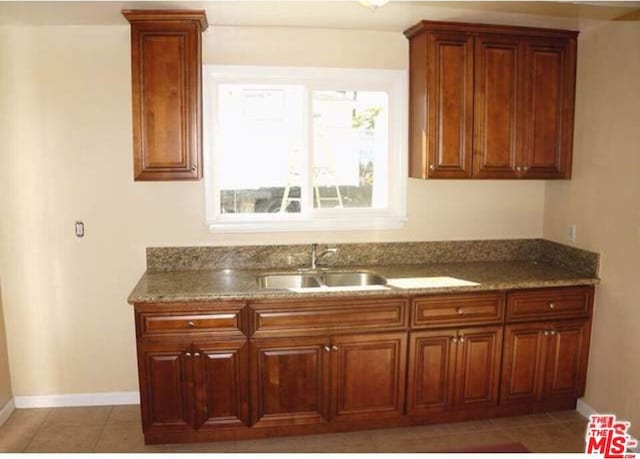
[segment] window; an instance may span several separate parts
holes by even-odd
[[[225,66],[204,66],[204,120],[206,171],[205,177],[207,221],[213,230],[231,231],[384,229],[401,227],[406,219],[406,72],[386,70]]]

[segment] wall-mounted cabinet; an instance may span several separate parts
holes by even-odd
[[[547,179],[570,178],[571,170],[577,32],[515,27],[423,21],[405,32],[410,41],[410,176],[416,178]]]
[[[131,24],[133,144],[134,176],[135,181],[181,180],[199,180],[202,176],[201,35],[207,26],[205,11],[171,10],[124,10],[123,14]]]

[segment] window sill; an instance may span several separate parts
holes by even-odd
[[[360,219],[345,219],[290,221],[259,221],[243,222],[239,221],[209,222],[209,228],[211,232],[226,233],[287,232],[310,231],[359,231],[390,230],[401,229],[405,227],[407,219],[406,217],[364,217]]]

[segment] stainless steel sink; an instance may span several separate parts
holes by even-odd
[[[259,287],[267,289],[277,289],[300,288],[309,288],[320,287],[320,283],[316,276],[299,274],[267,274],[256,277]]]
[[[279,273],[265,274],[257,277],[257,282],[260,287],[266,289],[314,288],[329,287],[362,287],[376,285],[386,285],[386,279],[374,273],[363,271],[354,271],[350,272],[326,272],[322,273],[286,274]]]
[[[368,272],[337,272],[335,273],[325,273],[322,277],[322,282],[329,287],[363,286],[380,285],[386,285],[386,279],[374,273]]]

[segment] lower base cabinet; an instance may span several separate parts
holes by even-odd
[[[549,322],[538,322],[506,325],[503,372],[501,394],[501,403],[506,404],[548,401],[557,398],[577,398],[583,395],[586,375],[590,329],[590,319]]]
[[[502,326],[497,326],[439,330],[411,333],[409,357],[407,408],[407,414],[427,414],[431,412],[441,412],[452,409],[462,409],[496,405],[498,396],[500,363],[502,350]]]
[[[252,417],[252,424],[256,427],[309,424],[315,424],[327,422],[329,418],[329,380],[330,354],[331,348],[327,345],[330,341],[328,337],[314,337],[312,338],[281,338],[256,340],[251,343]]]
[[[251,344],[251,363],[253,412],[252,421],[256,427],[326,423],[330,421],[352,421],[401,416],[403,412],[404,400],[406,349],[406,332],[394,333],[329,336],[308,338],[282,338],[254,340]]]
[[[355,299],[284,300],[249,306],[241,303],[136,305],[136,323],[143,426],[146,443],[232,440],[465,420],[571,408],[584,393],[593,301],[593,287],[565,287],[504,292],[464,293],[406,298]]]
[[[140,382],[142,397],[141,401],[143,420],[146,428],[169,431],[174,430],[247,426],[249,424],[248,373],[248,357],[246,340],[182,344],[163,344],[153,343],[143,345],[140,349]]]

